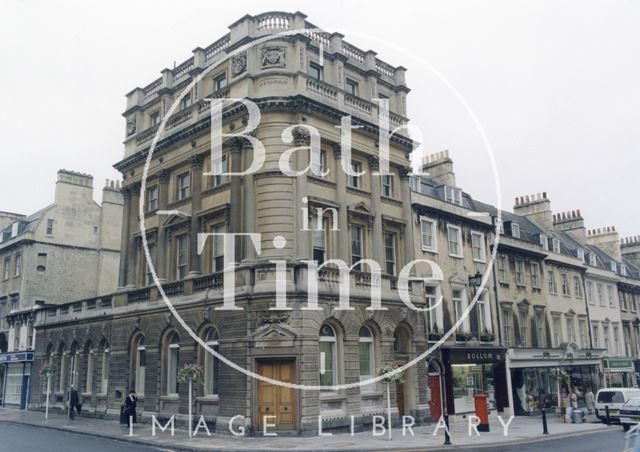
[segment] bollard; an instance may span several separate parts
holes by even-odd
[[[445,434],[445,438],[444,445],[451,445],[449,433],[449,419],[448,414],[445,414],[444,417],[445,427],[446,425]]]
[[[546,413],[544,409],[542,409],[542,420],[543,430],[543,434],[548,434],[548,428],[547,424]]]
[[[605,405],[605,423],[606,425],[610,425],[610,416],[609,409],[608,405]]]

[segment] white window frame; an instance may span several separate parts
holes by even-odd
[[[94,369],[95,361],[94,350],[92,349],[87,352],[87,362],[85,378],[85,393],[90,395],[93,391],[93,385]]]
[[[337,382],[338,375],[337,372],[337,368],[338,338],[337,333],[334,327],[329,324],[325,323],[321,325],[321,329],[326,326],[332,329],[333,335],[331,336],[327,336],[319,335],[319,342],[327,342],[331,343],[332,355],[331,384],[322,386],[334,386]],[[321,357],[319,350],[319,364],[318,368],[319,376],[320,378],[320,371],[323,369],[320,363]],[[323,391],[327,391],[325,388]]]
[[[541,271],[540,264],[537,262],[530,262],[531,281],[532,287],[533,288],[537,289],[541,289]],[[534,270],[535,267],[535,272]]]
[[[559,239],[555,238],[552,238],[553,253],[560,254],[561,250],[560,243]]]
[[[361,356],[360,344],[364,343],[368,345],[369,374],[362,374],[362,369],[359,368],[359,375],[360,381],[365,381],[370,379],[374,377],[375,371],[375,349],[374,334],[370,327],[363,325],[360,329],[366,328],[369,332],[369,336],[364,336],[359,333],[358,343],[359,345],[359,359],[358,363],[360,364],[360,354]],[[369,384],[362,387],[364,392],[369,392],[375,390],[375,384]]]
[[[448,254],[453,257],[460,258],[464,257],[463,251],[462,234],[462,228],[456,225],[448,224],[447,227],[447,234]],[[452,242],[450,234],[451,229],[456,231],[456,241]],[[458,254],[452,252],[452,243],[456,243],[458,248]]]
[[[472,253],[473,261],[475,262],[486,263],[486,254],[485,237],[483,233],[476,231],[471,231],[471,241]],[[479,241],[479,247],[476,247],[474,243],[474,238]],[[476,250],[480,251],[479,252],[479,256],[476,256]]]
[[[591,252],[589,254],[589,264],[592,266],[596,266],[597,264],[596,257],[595,253]]]
[[[154,211],[158,209],[159,191],[159,186],[155,185],[148,188],[147,193],[147,211],[150,212]]]
[[[539,238],[540,244],[545,251],[547,251],[549,250],[548,243],[548,237],[545,235],[540,235]]]
[[[515,238],[520,238],[521,236],[521,232],[519,223],[513,222],[511,224],[511,236]]]
[[[421,238],[421,246],[422,250],[434,253],[438,253],[437,238],[437,221],[424,216],[420,216],[420,222],[421,230],[420,228]],[[424,230],[425,225],[429,226],[432,245],[431,247],[425,244],[425,237]]]
[[[383,242],[385,263],[384,268],[385,273],[390,275],[395,276],[397,272],[397,236],[394,232],[386,231],[383,234]],[[391,243],[391,247],[388,246],[387,241],[390,237]],[[392,256],[387,255],[390,249]],[[389,269],[389,265],[392,267],[390,272]]]
[[[216,364],[214,360],[218,359],[206,350],[204,350],[204,384],[203,389],[205,397],[217,397],[219,392],[219,385],[216,392],[212,389],[215,387],[215,382],[219,377],[215,372],[215,368]],[[210,328],[205,336],[206,344],[215,351],[217,351],[219,346],[219,342],[216,329]],[[213,338],[209,337],[213,335]]]
[[[390,174],[386,175],[382,175],[381,178],[381,194],[384,196],[389,198],[393,198],[393,181],[392,176],[393,175]]]
[[[515,267],[516,285],[519,286],[526,286],[526,278],[525,265],[525,261],[521,259],[516,259],[515,262]]]
[[[582,282],[579,276],[575,275],[573,276],[574,286],[574,290],[575,298],[579,299],[583,299]]]
[[[445,185],[444,188],[445,200],[446,202],[458,205],[462,205],[462,190],[459,188],[447,185]]]
[[[499,283],[508,284],[509,282],[509,261],[508,256],[502,254],[498,256],[497,260],[498,278]]]
[[[187,274],[188,267],[189,261],[189,238],[188,234],[182,234],[176,238],[176,280],[180,280],[186,278]],[[184,254],[182,251],[181,243],[183,240],[186,245],[184,248]],[[181,271],[184,267],[184,273],[185,274],[181,275]],[[184,263],[182,260],[184,257]]]

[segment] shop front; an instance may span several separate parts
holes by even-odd
[[[34,354],[33,352],[12,352],[0,354],[0,365],[4,370],[3,393],[2,406],[7,406],[18,407],[25,410],[28,404],[28,398],[30,391],[30,379]]]
[[[605,358],[603,360],[605,387],[620,387],[629,388],[637,386],[635,375],[635,368],[633,360],[629,358]]]
[[[441,356],[444,367],[445,389],[446,403],[448,414],[455,415],[471,414],[475,412],[474,401],[474,396],[480,394],[486,395],[488,407],[490,411],[496,410],[501,412],[509,406],[507,387],[505,355],[507,349],[496,347],[442,347]]]
[[[595,393],[601,386],[601,356],[604,350],[580,350],[573,344],[564,348],[552,349],[510,349],[507,354],[507,362],[509,370],[509,382],[515,415],[529,415],[540,411],[539,399],[543,396],[547,407],[558,406],[563,398],[572,390],[576,393],[580,405],[584,404],[584,395],[589,387]]]

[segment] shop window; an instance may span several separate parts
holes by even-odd
[[[475,412],[474,395],[479,394],[484,394],[488,396],[488,407],[490,410],[495,409],[495,394],[494,365],[490,364],[452,364],[453,388],[454,406],[456,415]]]

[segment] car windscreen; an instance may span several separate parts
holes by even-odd
[[[618,391],[603,391],[598,394],[598,398],[597,403],[624,403],[625,401],[622,392]]]

